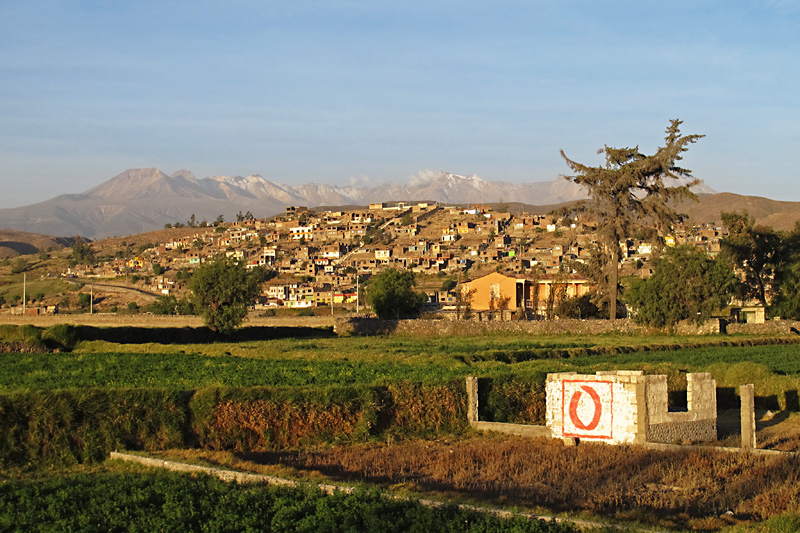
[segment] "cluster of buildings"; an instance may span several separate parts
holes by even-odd
[[[505,311],[514,315],[542,313],[552,303],[554,293],[560,298],[582,296],[593,289],[591,282],[575,273],[574,264],[587,261],[598,239],[592,221],[570,220],[541,214],[497,212],[488,206],[452,207],[427,202],[370,204],[368,208],[348,211],[313,211],[301,206],[289,206],[283,215],[264,220],[246,219],[210,226],[165,231],[164,242],[150,243],[131,256],[122,253],[93,265],[76,265],[66,275],[134,278],[157,294],[177,294],[186,288],[187,272],[221,253],[251,268],[265,267],[277,272],[275,278],[265,284],[257,306],[302,308],[323,305],[360,305],[359,286],[373,274],[387,268],[408,269],[442,287],[441,278],[459,281],[473,311]],[[692,243],[713,253],[719,249],[720,227],[678,228],[666,244]],[[653,243],[631,239],[621,243],[624,253],[623,262],[645,275]],[[464,303],[456,292],[438,287],[426,289],[432,306],[453,308]]]

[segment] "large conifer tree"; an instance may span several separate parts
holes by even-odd
[[[690,171],[677,165],[682,158],[681,154],[704,135],[682,135],[679,130],[682,121],[673,119],[666,131],[665,145],[649,156],[641,153],[638,148],[614,148],[606,146],[597,152],[605,155],[605,165],[594,167],[585,165],[569,159],[561,149],[561,155],[575,175],[564,178],[584,187],[591,198],[575,207],[598,223],[598,237],[604,270],[601,277],[604,281],[598,291],[601,301],[608,301],[611,320],[616,318],[619,264],[621,254],[620,241],[629,237],[637,229],[651,229],[661,237],[682,217],[673,209],[678,200],[697,197],[690,190],[699,180],[684,181],[690,176]]]

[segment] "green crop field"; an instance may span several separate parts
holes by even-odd
[[[79,387],[108,387],[115,388],[148,387],[189,390],[211,386],[245,387],[258,386],[304,387],[310,386],[381,385],[403,381],[426,383],[444,383],[467,376],[534,376],[541,381],[547,372],[577,371],[587,373],[609,369],[641,369],[649,373],[712,371],[719,382],[727,384],[737,376],[730,369],[745,363],[754,379],[778,381],[783,385],[793,385],[800,375],[800,346],[793,344],[747,345],[759,342],[751,338],[594,336],[544,337],[517,334],[470,337],[452,337],[425,339],[398,337],[361,337],[278,338],[264,341],[185,343],[166,344],[162,342],[116,343],[105,340],[79,340],[74,352],[16,354],[0,354],[0,391],[56,389]],[[101,336],[114,336],[111,330]]]
[[[755,383],[757,408],[800,411],[800,347],[792,337],[628,335],[550,336],[509,333],[459,337],[412,338],[400,336],[338,337],[329,329],[297,328],[244,328],[232,339],[219,339],[203,328],[105,328],[59,325],[45,329],[28,326],[0,326],[0,340],[10,352],[0,354],[0,507],[0,530],[13,529],[12,515],[23,529],[39,507],[47,509],[47,522],[57,529],[102,530],[120,528],[108,511],[110,504],[102,495],[117,494],[120,486],[133,487],[131,496],[114,497],[122,512],[139,529],[203,529],[191,520],[208,521],[210,530],[231,529],[231,520],[275,521],[275,516],[305,516],[310,524],[371,520],[372,513],[395,513],[372,493],[330,498],[307,491],[282,492],[222,485],[215,481],[117,469],[100,464],[113,449],[250,454],[298,453],[333,446],[372,446],[392,442],[416,442],[420,439],[461,441],[474,434],[466,419],[465,375],[481,377],[480,419],[542,425],[545,411],[544,382],[548,372],[640,369],[649,374],[667,374],[671,392],[685,390],[685,372],[709,371],[717,381],[719,406],[737,408],[736,388],[743,383]],[[402,512],[433,530],[565,531],[536,523],[503,522],[504,526],[458,515],[468,528],[434,524],[420,511],[406,507]],[[232,501],[254,509],[254,514],[221,510]],[[762,516],[768,518],[796,508],[787,503]],[[196,517],[180,515],[183,503],[197,509]],[[74,503],[79,494],[88,495],[83,509]],[[83,468],[92,472],[86,475],[72,473]]]
[[[0,482],[0,531],[72,531],[95,532],[123,531],[242,531],[301,532],[366,532],[480,532],[557,533],[575,531],[571,526],[522,518],[504,519],[451,506],[433,509],[411,501],[385,498],[375,491],[363,490],[350,494],[340,492],[328,495],[310,487],[294,488],[228,484],[211,477],[163,472],[97,470],[91,474],[81,473],[50,476],[44,479],[19,479]]]

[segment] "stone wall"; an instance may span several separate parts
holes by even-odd
[[[744,324],[732,323],[727,325],[727,332],[731,334],[739,333],[744,334],[770,334],[774,335],[787,334],[796,334],[800,335],[800,322],[791,320],[781,320],[773,319],[761,324]]]
[[[663,375],[645,376],[647,411],[646,441],[650,442],[669,443],[679,443],[685,441],[702,441],[717,440],[717,428],[716,383],[709,373],[688,373],[687,378],[687,410],[683,412],[670,412],[668,408],[667,376]]]
[[[642,327],[629,320],[580,320],[572,319],[528,321],[504,321],[496,320],[488,321],[440,319],[382,320],[375,318],[336,318],[333,331],[341,335],[370,336],[374,335],[393,334],[407,336],[432,337],[458,335],[478,335],[505,331],[535,334],[584,334],[595,335],[613,332],[626,333],[642,331]]]
[[[687,410],[682,412],[669,412],[667,381],[666,375],[645,376],[641,371],[603,371],[593,375],[566,373],[549,374],[547,378],[547,424],[554,437],[597,440],[613,444],[654,442],[663,443],[697,442],[717,440],[716,384],[709,373],[687,374]]]
[[[591,375],[571,373],[560,373],[548,374],[546,386],[547,398],[547,424],[554,438],[574,438],[599,441],[612,444],[641,443],[645,441],[645,422],[644,377],[641,371],[606,371]]]
[[[457,320],[453,314],[442,314],[440,319],[381,320],[376,318],[356,317],[335,318],[334,329],[338,334],[364,336],[391,334],[433,337],[455,335],[477,335],[504,331],[537,334],[581,334],[596,335],[615,332],[622,333],[645,333],[657,331],[637,324],[630,319],[619,319],[615,321],[599,319],[568,319],[523,321],[515,320],[500,320],[495,312],[493,319],[488,319],[489,313],[475,313],[471,320]],[[717,319],[712,319],[701,325],[686,322],[676,325],[675,332],[680,335],[703,335],[724,333],[786,335],[794,333],[800,335],[800,322],[794,321],[771,320],[764,324],[746,324],[726,323]]]

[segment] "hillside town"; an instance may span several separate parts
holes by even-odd
[[[344,211],[312,210],[303,206],[287,206],[284,214],[264,220],[240,213],[235,221],[196,222],[194,215],[187,223],[168,224],[163,232],[155,232],[163,241],[143,243],[136,247],[120,238],[94,243],[97,261],[70,266],[62,275],[79,278],[124,278],[155,294],[180,297],[187,291],[188,272],[222,253],[250,269],[262,266],[274,273],[253,305],[254,309],[311,308],[333,305],[362,311],[365,301],[359,289],[374,274],[390,267],[414,272],[428,298],[427,310],[460,313],[464,307],[478,314],[487,313],[509,319],[553,318],[558,301],[585,295],[595,288],[592,282],[580,273],[580,264],[587,262],[598,243],[595,223],[579,216],[571,218],[549,214],[513,213],[487,205],[450,206],[427,202],[370,204],[367,208]],[[692,226],[679,225],[665,238],[666,246],[690,244],[713,255],[719,251],[723,228],[714,225]],[[649,260],[658,243],[633,236],[620,243],[623,252],[622,269],[629,275],[647,277],[651,272]]]

